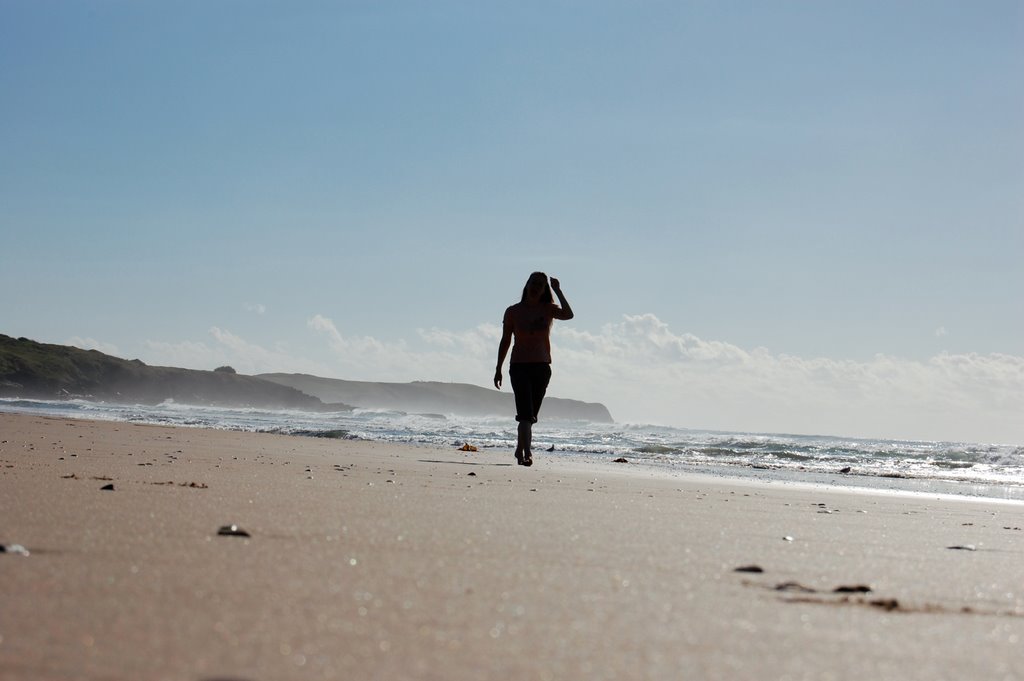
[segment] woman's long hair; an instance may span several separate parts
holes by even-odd
[[[542,272],[533,272],[528,279],[527,283],[524,287],[522,293],[521,302],[523,303],[527,302],[527,297],[529,285],[529,279],[531,279],[535,276],[543,276],[545,281],[544,291],[541,296],[540,301],[544,303],[553,303],[554,299],[552,291],[546,274]]]

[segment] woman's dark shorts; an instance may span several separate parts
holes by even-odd
[[[536,423],[541,404],[544,398],[551,375],[551,366],[547,363],[512,363],[509,368],[509,373],[512,387],[515,397],[517,415],[516,420],[520,422]]]

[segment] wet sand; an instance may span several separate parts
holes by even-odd
[[[179,679],[192,681],[310,679],[1018,679],[1024,670],[1024,503],[888,495],[676,475],[625,464],[585,464],[538,452],[534,468],[516,467],[511,452],[465,452],[381,444],[0,414],[0,545],[23,545],[30,554],[0,553],[0,679]],[[251,536],[218,536],[219,528],[233,523]]]

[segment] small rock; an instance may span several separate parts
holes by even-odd
[[[852,471],[852,467],[847,466],[849,467],[845,467],[840,470],[840,473],[847,474],[851,472]]]
[[[238,536],[247,538],[251,536],[248,532],[240,528],[239,526],[233,524],[220,527],[218,530],[217,534],[221,536]]]
[[[114,491],[114,485],[111,483],[100,488],[102,492],[103,491]]]
[[[470,472],[466,475],[470,476],[474,476],[474,478],[477,474],[474,472]]]
[[[833,591],[833,593],[869,593],[873,590],[869,586],[863,585],[854,585],[852,586],[842,586],[836,587]]]
[[[947,547],[947,549],[954,550],[977,551],[975,545],[971,544],[965,545],[956,545]]]
[[[752,573],[763,573],[764,569],[757,565],[740,566],[734,570],[735,572]]]
[[[785,541],[790,542],[794,541],[794,537],[790,536],[786,535],[788,536],[784,536],[783,539]]]
[[[30,556],[30,552],[23,546],[19,544],[12,544],[4,545],[0,544],[0,553],[15,554],[26,556]]]
[[[794,591],[804,593],[816,593],[816,590],[810,587],[807,587],[794,581],[777,584],[773,589],[777,591]]]
[[[613,461],[613,462],[618,463],[629,463],[629,461],[625,458],[621,457],[614,460]]]

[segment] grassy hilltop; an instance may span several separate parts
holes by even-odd
[[[318,399],[295,389],[250,376],[239,375],[227,367],[214,371],[149,366],[139,360],[126,360],[95,351],[60,345],[39,343],[25,338],[16,339],[0,334],[0,396],[43,399],[80,398],[101,401],[155,404],[169,399],[188,404],[298,409],[312,411],[349,409],[346,405],[326,405]]]

